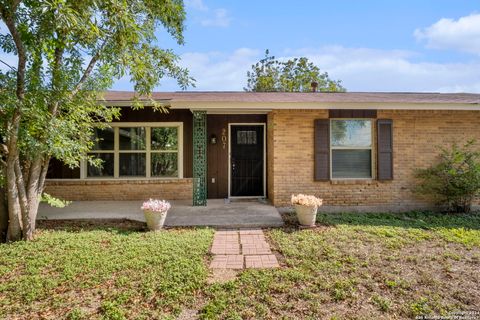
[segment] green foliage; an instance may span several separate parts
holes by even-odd
[[[264,58],[252,66],[252,70],[247,72],[247,86],[244,91],[265,92],[308,92],[312,90],[311,86],[312,82],[316,82],[318,91],[327,92],[342,92],[347,90],[342,86],[340,80],[336,81],[330,79],[327,72],[321,72],[319,67],[315,65],[305,57],[295,58],[285,61],[280,61],[269,55],[269,50],[266,50]]]
[[[410,305],[410,309],[413,316],[424,316],[432,313],[432,311],[428,304],[428,299],[423,297],[422,297]]]
[[[79,1],[67,0],[62,1],[22,1],[21,5],[4,2],[0,3],[0,17],[6,25],[10,18],[12,27],[4,34],[0,35],[0,52],[18,57],[23,53],[18,49],[20,42],[26,62],[25,68],[14,66],[0,72],[0,138],[9,140],[10,135],[18,135],[21,158],[27,161],[40,154],[46,158],[52,156],[71,166],[78,166],[81,159],[87,160],[86,153],[92,146],[91,136],[95,127],[101,126],[119,116],[119,109],[105,106],[102,102],[102,92],[110,88],[116,78],[128,77],[133,83],[136,92],[134,107],[141,107],[140,94],[148,99],[153,88],[166,76],[175,79],[182,88],[194,84],[186,69],[178,67],[178,56],[171,50],[160,47],[155,32],[167,33],[182,45],[185,15],[183,0],[139,0],[125,1],[119,0],[101,1],[89,0]],[[11,125],[13,114],[19,114],[21,118],[19,131],[3,131]],[[165,110],[163,106],[154,103],[155,108]],[[25,81],[20,81],[23,70],[25,74]],[[19,36],[14,38],[13,27]]]
[[[46,203],[53,207],[59,208],[63,208],[71,204],[73,202],[56,198],[46,193],[43,193],[41,197],[41,201]]]
[[[101,307],[101,311],[103,314],[103,319],[108,320],[122,320],[126,319],[125,315],[122,309],[114,303],[109,301],[106,301],[102,303]]]
[[[416,193],[426,196],[434,200],[436,204],[442,206],[447,210],[451,212],[469,212],[474,198],[479,195],[480,189],[480,153],[473,140],[460,147],[456,144],[453,144],[450,149],[440,148],[439,162],[426,169],[417,169],[416,176],[419,180],[419,184],[415,189]]]
[[[75,308],[74,308],[66,315],[67,320],[79,320],[86,319],[86,317],[84,313],[81,309]]]
[[[0,243],[0,278],[4,279],[0,284],[0,318],[35,318],[39,313],[48,312],[51,318],[62,319],[66,317],[70,319],[138,319],[142,313],[144,319],[163,319],[178,314],[182,307],[191,308],[194,302],[194,296],[205,284],[209,272],[204,260],[212,240],[213,231],[209,229],[172,230],[163,232],[140,232],[132,230],[139,227],[131,223],[133,227],[126,230],[118,227],[94,225],[86,221],[73,223],[57,230],[42,229],[40,224],[37,240],[30,242],[17,242],[10,245]],[[71,310],[69,314],[65,315],[65,310]]]
[[[372,296],[372,300],[378,307],[381,311],[385,312],[389,310],[391,305],[391,301],[388,299],[377,294]]]

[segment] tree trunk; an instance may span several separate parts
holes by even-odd
[[[30,224],[30,229],[34,231],[36,228],[36,221],[40,199],[42,193],[44,188],[45,179],[47,174],[49,162],[49,158],[43,161],[42,157],[38,157],[34,162],[30,170],[29,180],[27,189],[28,197],[29,218]]]
[[[8,221],[9,220],[7,204],[6,197],[6,189],[4,188],[0,188],[0,243],[1,243],[5,242],[7,237]]]
[[[22,235],[21,223],[20,216],[21,218],[21,213],[18,194],[15,171],[15,160],[10,153],[7,162],[7,198],[9,217],[9,221],[7,233],[7,241],[17,241],[21,239]]]
[[[20,162],[17,156],[15,163],[15,170],[18,195],[21,212],[21,218],[23,229],[23,240],[32,240],[34,231],[31,224],[29,210],[28,199],[25,187],[25,184],[22,171],[20,166]]]

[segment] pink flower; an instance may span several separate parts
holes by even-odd
[[[166,212],[171,208],[171,204],[167,201],[164,200],[150,199],[148,201],[144,202],[141,208],[143,210],[149,210],[155,212]]]
[[[298,205],[313,206],[318,207],[322,205],[323,201],[323,200],[312,195],[309,195],[299,194],[297,195],[292,195],[291,200],[291,204],[294,205]]]

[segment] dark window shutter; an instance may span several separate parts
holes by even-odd
[[[389,119],[378,119],[377,123],[377,176],[378,180],[393,180],[393,121]]]
[[[314,179],[318,181],[330,180],[330,167],[329,163],[330,145],[330,123],[329,119],[316,119],[314,123],[314,163],[315,167],[314,174]]]

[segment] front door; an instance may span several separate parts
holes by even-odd
[[[264,190],[264,125],[231,125],[231,153],[230,164],[231,176],[230,187],[230,196],[235,197],[265,197]]]

